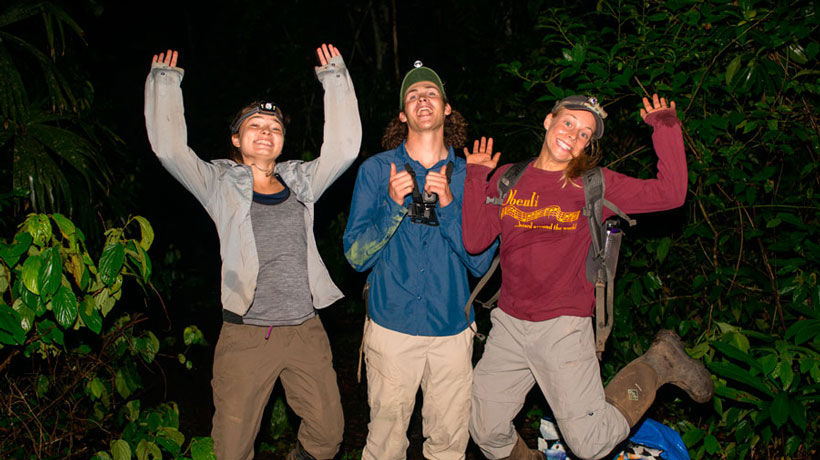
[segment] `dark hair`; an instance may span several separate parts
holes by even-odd
[[[256,100],[249,103],[238,111],[231,123],[230,126],[232,126],[245,115],[255,109],[258,108],[263,101],[259,100]],[[229,158],[237,163],[242,164],[243,162],[240,150],[235,145],[234,147],[232,139],[229,144]],[[280,107],[277,106],[276,109],[280,114],[283,126],[287,124],[287,119],[284,115]],[[233,132],[230,136],[233,137]]]
[[[456,149],[463,147],[467,139],[467,129],[468,123],[461,113],[453,109],[450,114],[445,117],[444,128],[444,141],[445,145],[450,146]],[[407,124],[402,122],[397,115],[389,122],[382,138],[382,147],[387,150],[396,149],[407,137],[408,131]]]
[[[599,145],[597,140],[591,140],[587,146],[578,157],[574,158],[569,162],[565,172],[565,177],[571,180],[582,176],[587,171],[591,169],[597,165],[601,158]]]

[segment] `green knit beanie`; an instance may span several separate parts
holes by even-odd
[[[414,68],[407,72],[402,82],[400,94],[400,109],[404,110],[404,97],[409,87],[418,82],[427,81],[434,83],[440,91],[444,102],[447,103],[447,97],[441,80],[437,73],[430,68],[423,66],[422,62],[417,60],[414,64]]]

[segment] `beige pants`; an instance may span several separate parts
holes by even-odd
[[[215,410],[211,435],[214,441],[214,449],[218,460],[252,460],[254,456],[253,444],[259,430],[263,413],[277,378],[281,379],[288,404],[302,420],[297,436],[306,451],[318,459],[329,459],[335,456],[341,443],[344,424],[336,374],[332,367],[332,358],[328,338],[318,316],[298,326],[274,327],[266,341],[267,327],[224,323],[215,350],[212,385]]]
[[[584,459],[598,458],[610,451],[628,435],[629,427],[625,418],[615,407],[606,402],[596,355],[591,318],[565,316],[541,322],[533,322],[516,319],[497,308],[492,311],[492,326],[483,355],[475,368],[470,423],[470,434],[488,459],[500,459],[509,456],[518,436],[511,421],[521,409],[529,391],[537,382],[553,412],[564,440],[576,457]]]
[[[367,441],[362,456],[362,460],[404,460],[409,443],[406,435],[419,386],[424,394],[422,410],[424,443],[423,450],[424,457],[431,460],[463,460],[469,436],[467,429],[470,406],[470,391],[472,376],[472,356],[473,333],[469,328],[457,335],[441,337],[413,336],[386,329],[369,319],[365,334],[365,353],[370,411]]]

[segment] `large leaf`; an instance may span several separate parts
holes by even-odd
[[[756,389],[771,397],[774,397],[774,392],[762,382],[760,380],[759,376],[754,376],[747,371],[732,363],[726,362],[712,362],[707,365],[714,373],[722,377],[736,381]]]
[[[101,256],[98,266],[101,281],[107,286],[113,285],[117,278],[124,262],[125,254],[125,249],[122,243],[114,242],[106,245]]]
[[[200,437],[198,438],[193,438],[190,444],[192,460],[216,460],[216,456],[214,452],[212,438],[208,437]]]
[[[85,300],[81,305],[80,303],[78,310],[83,323],[91,330],[97,334],[101,333],[102,325],[102,317],[96,308],[94,298],[89,296]]]
[[[58,322],[63,328],[67,329],[73,325],[78,315],[78,301],[73,291],[69,288],[61,285],[57,292],[52,299],[52,307],[55,316]]]
[[[0,303],[0,343],[11,345],[21,345],[25,342],[26,332],[21,325],[21,318],[17,311],[16,311],[7,305]]]
[[[132,218],[138,222],[141,230],[141,234],[140,245],[145,251],[149,250],[154,240],[154,232],[152,227],[147,219],[141,216],[135,216]]]
[[[789,400],[787,394],[784,392],[779,392],[775,397],[770,407],[770,416],[773,423],[779,428],[789,419]]]
[[[42,265],[42,258],[38,255],[32,255],[27,258],[24,263],[22,269],[22,280],[25,287],[27,289],[31,292],[39,296],[40,292],[39,282],[40,278],[40,269]]]
[[[62,260],[58,248],[47,248],[41,255],[43,261],[38,276],[38,284],[41,296],[46,297],[54,293],[60,285],[62,277]]]
[[[14,267],[17,263],[19,259],[28,249],[32,243],[33,239],[30,233],[25,232],[16,233],[13,243],[6,245],[4,243],[0,243],[0,256],[8,267]]]
[[[710,344],[720,352],[729,357],[740,361],[761,372],[765,372],[763,368],[757,360],[747,353],[744,352],[730,343],[726,343],[715,341]]]
[[[111,452],[113,455],[114,460],[132,460],[132,452],[130,446],[126,441],[121,439],[111,441]]]

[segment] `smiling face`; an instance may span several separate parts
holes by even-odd
[[[445,102],[438,87],[435,83],[427,81],[421,81],[410,86],[404,96],[404,110],[398,114],[401,122],[406,123],[410,131],[419,132],[439,129],[443,129],[445,117],[450,114],[452,109],[449,104]]]
[[[596,126],[596,119],[589,111],[581,110],[560,109],[557,113],[547,115],[544,122],[546,132],[540,155],[539,162],[545,170],[558,171],[566,169],[571,160],[581,155],[593,136]]]
[[[281,154],[284,142],[284,128],[280,120],[272,115],[259,113],[251,116],[240,124],[238,133],[232,135],[231,142],[240,152],[243,162],[247,164],[256,163],[262,163],[274,161]]]

